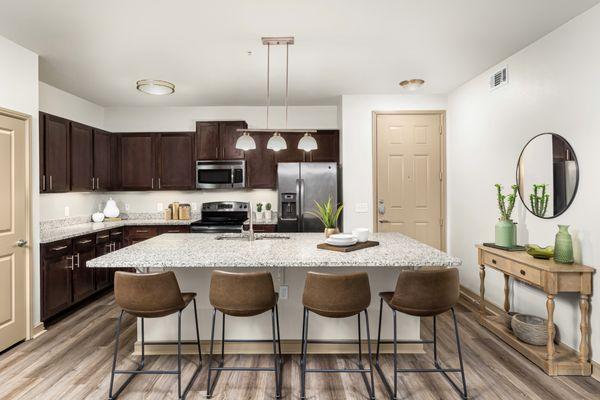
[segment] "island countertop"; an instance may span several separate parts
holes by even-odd
[[[251,242],[246,240],[217,240],[218,234],[193,233],[189,234],[164,234],[88,261],[86,266],[94,268],[203,268],[270,267],[413,267],[431,266],[445,267],[461,265],[462,261],[443,252],[399,233],[379,233],[371,234],[370,240],[380,241],[379,246],[346,253],[317,249],[316,245],[324,241],[324,233],[287,233],[278,235],[288,236],[290,239],[260,239],[264,234],[256,234],[257,240]]]

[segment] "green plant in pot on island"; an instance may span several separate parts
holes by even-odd
[[[331,196],[329,196],[328,200],[321,204],[315,201],[315,206],[314,211],[309,211],[308,213],[315,216],[323,223],[325,236],[328,237],[333,234],[340,233],[337,225],[339,218],[343,209],[343,203],[338,204],[337,209],[335,209]]]
[[[502,194],[502,186],[499,184],[495,184],[497,192],[497,200],[500,213],[501,214],[499,220],[495,226],[495,245],[510,248],[516,246],[517,240],[516,224],[512,221],[511,217],[514,207],[517,195],[518,185],[511,185],[512,193],[506,195]]]
[[[549,201],[550,195],[546,191],[548,184],[533,184],[533,193],[529,195],[530,199],[531,210],[533,214],[539,217],[544,217],[546,213]]]

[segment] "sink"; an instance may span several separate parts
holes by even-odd
[[[290,237],[286,235],[274,233],[255,233],[255,240],[263,240],[286,239],[290,239]],[[248,241],[248,234],[237,234],[234,233],[230,234],[223,234],[216,237],[216,240],[235,240]]]

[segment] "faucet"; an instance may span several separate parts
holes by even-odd
[[[248,202],[249,211],[248,209],[249,216],[249,221],[248,240],[252,242],[253,241],[255,240],[253,225],[253,210],[252,203]],[[243,231],[243,226],[242,228],[242,233]]]

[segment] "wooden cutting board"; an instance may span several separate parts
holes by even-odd
[[[326,243],[317,244],[317,248],[327,250],[339,252],[350,252],[354,251],[368,248],[378,246],[380,242],[374,241],[368,241],[364,242],[360,242],[350,246],[342,246],[344,247],[330,245]]]

